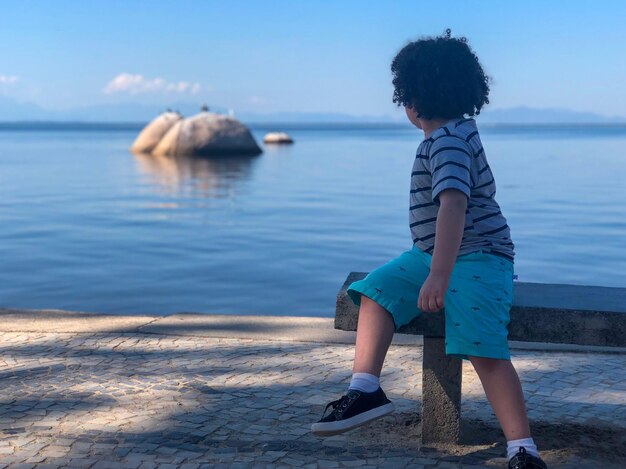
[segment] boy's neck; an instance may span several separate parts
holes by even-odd
[[[452,119],[441,119],[437,118],[433,119],[427,119],[419,118],[420,124],[421,129],[423,130],[425,139],[428,139],[433,132],[445,124]]]

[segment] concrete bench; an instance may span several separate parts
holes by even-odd
[[[529,342],[587,345],[611,347],[626,347],[626,288],[617,288],[514,282],[514,300],[509,327],[509,340]],[[444,313],[425,313],[403,328],[398,333],[424,335],[423,358],[422,408],[422,443],[445,442],[458,442],[460,433],[462,362],[459,358],[446,356],[444,343],[445,331]],[[357,330],[358,310],[347,294],[347,288],[352,282],[365,278],[366,273],[352,272],[348,277],[337,297],[335,328],[347,331]]]

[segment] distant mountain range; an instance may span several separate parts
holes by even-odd
[[[149,105],[138,103],[128,103],[93,105],[60,110],[50,110],[33,103],[25,103],[0,95],[0,122],[31,121],[43,121],[60,122],[64,121],[79,122],[144,122],[152,119],[160,113],[166,110],[166,106],[160,105]],[[194,114],[200,110],[200,104],[180,103],[175,103],[171,106],[171,110],[177,110],[186,115]]]
[[[498,123],[505,124],[548,124],[565,123],[572,124],[595,123],[599,124],[606,123],[626,123],[626,117],[615,116],[609,117],[589,112],[582,112],[565,109],[549,108],[544,108],[514,107],[516,108],[498,109],[488,109],[481,113],[479,118],[482,123],[487,123],[494,124]]]
[[[166,109],[164,105],[156,104],[152,105],[136,103],[126,103],[93,105],[62,110],[48,110],[34,103],[20,102],[8,97],[0,95],[0,122],[33,121],[66,122],[147,122]],[[523,107],[502,109],[486,109],[479,117],[480,123],[497,124],[553,124],[562,123],[573,124],[592,123],[596,124],[611,123],[626,123],[626,117],[610,117],[588,112],[582,112],[565,109],[543,109]],[[254,123],[396,123],[406,122],[401,114],[395,115],[361,116],[339,113],[276,112],[272,113],[243,113],[236,113],[236,117],[245,122]],[[198,112],[201,103],[178,102],[171,104],[170,109],[179,111],[184,115],[192,115]],[[227,113],[229,109],[221,107],[212,107],[213,111]]]

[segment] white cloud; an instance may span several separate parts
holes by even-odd
[[[267,98],[260,96],[252,96],[249,98],[249,102],[254,105],[262,105],[267,103],[268,102]]]
[[[16,76],[4,75],[0,75],[0,85],[6,84],[11,85],[17,83],[20,79]]]
[[[159,77],[151,79],[146,78],[142,75],[138,74],[121,73],[109,82],[102,91],[106,94],[125,93],[133,95],[145,93],[172,93],[198,95],[202,89],[201,85],[198,82],[192,83],[185,81],[173,82],[169,82],[164,79]]]

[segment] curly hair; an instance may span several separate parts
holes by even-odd
[[[442,36],[422,38],[407,45],[393,59],[391,66],[394,87],[393,102],[414,109],[419,117],[427,119],[441,118],[446,119],[478,115],[483,105],[488,104],[489,78],[484,72],[478,58],[469,46],[465,37],[452,38],[450,28]]]

